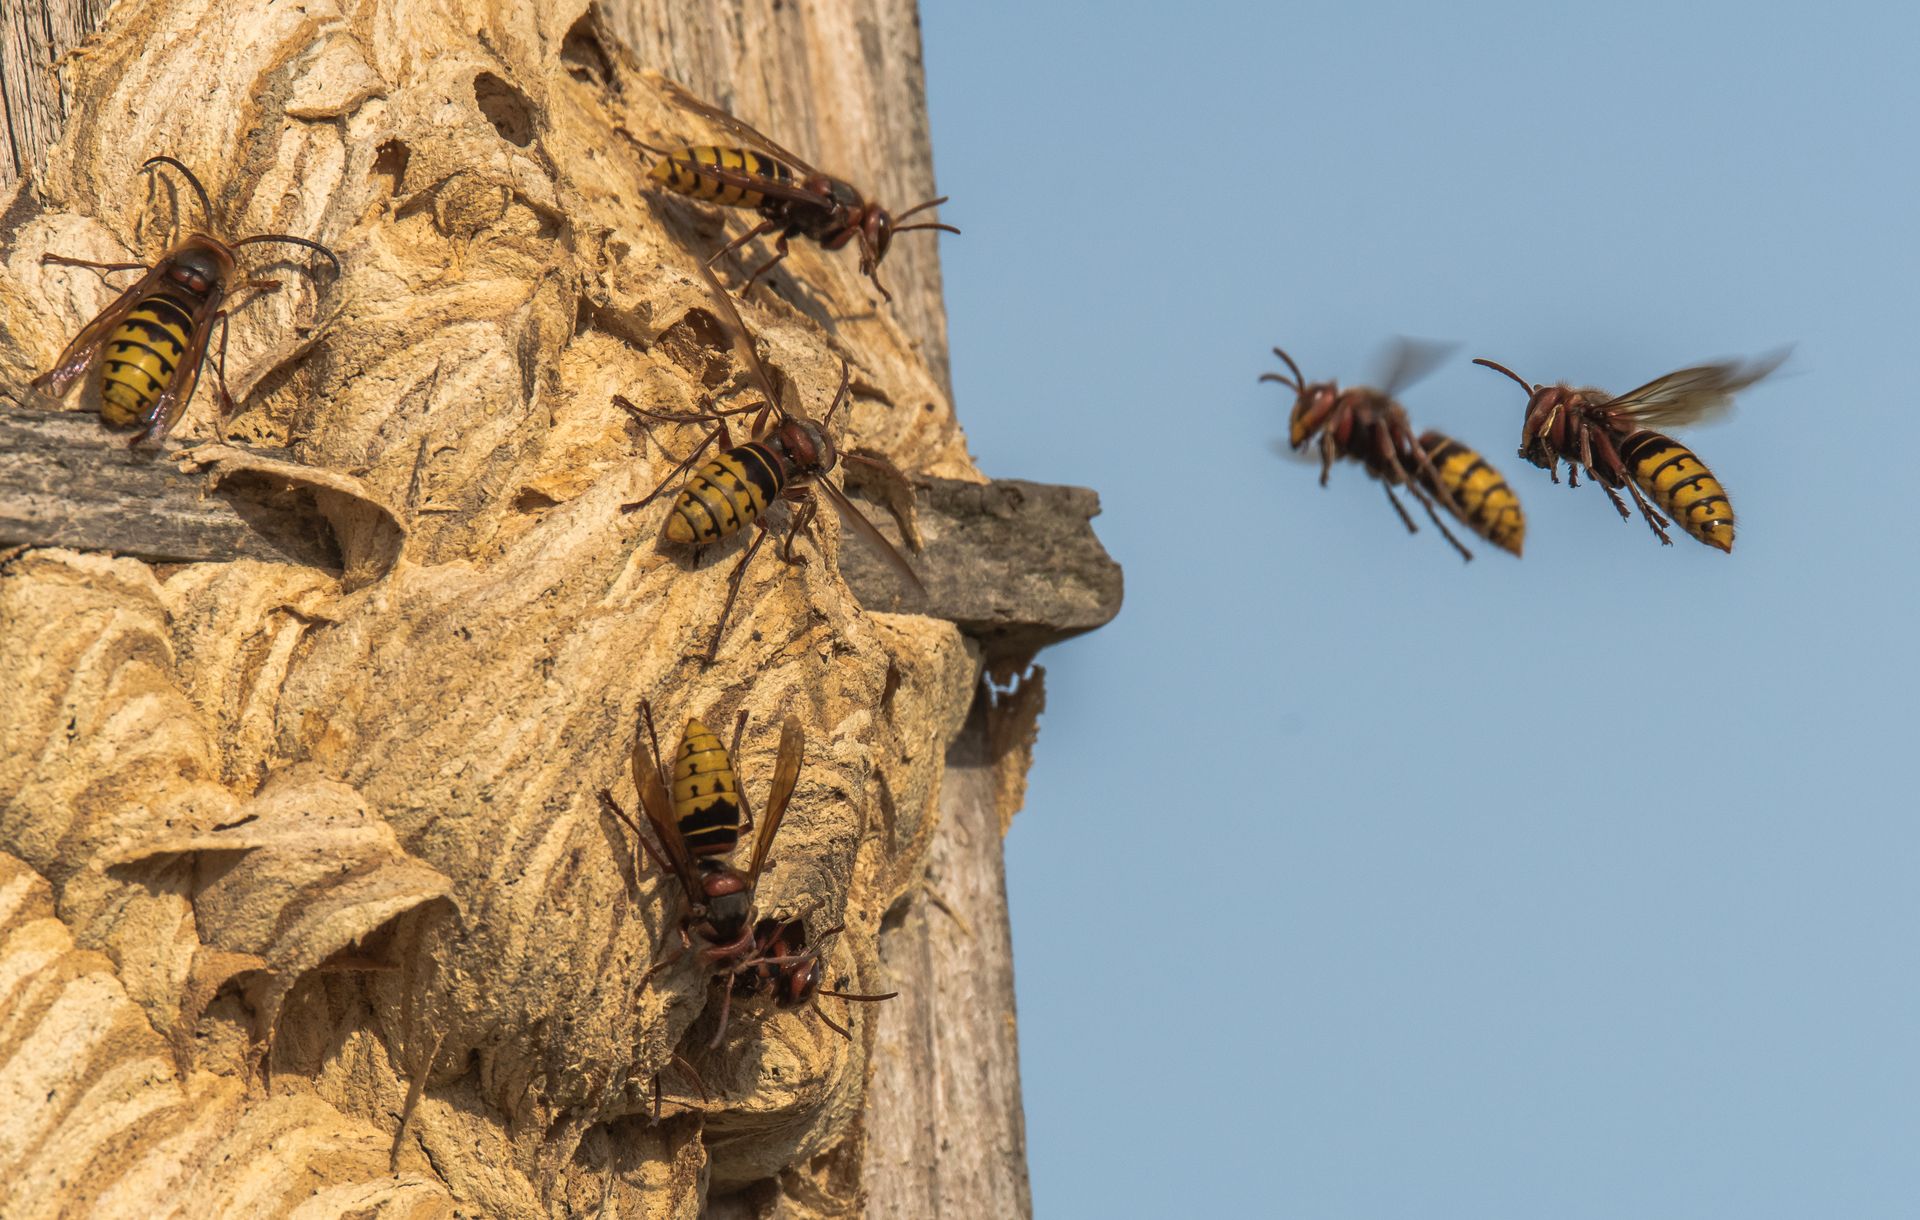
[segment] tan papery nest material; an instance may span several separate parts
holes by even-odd
[[[0,220],[0,380],[23,386],[113,294],[97,274],[40,264],[44,251],[104,259],[157,258],[187,197],[134,171],[157,152],[193,166],[233,230],[291,232],[328,243],[346,264],[342,278],[295,276],[235,316],[227,369],[242,410],[210,465],[271,445],[310,470],[343,551],[342,571],[255,562],[171,566],[46,548],[10,559],[0,594],[0,1156],[6,1216],[307,1215],[692,1215],[713,1192],[802,1166],[858,1129],[874,1005],[853,1006],[850,1044],[809,1013],[738,1006],[721,1048],[702,1054],[714,992],[688,955],[648,976],[677,938],[683,898],[597,805],[602,785],[633,806],[626,764],[638,701],[651,698],[674,739],[687,716],[751,718],[738,771],[763,801],[783,716],[803,722],[806,757],[759,908],[848,929],[831,946],[829,978],[884,991],[873,943],[882,914],[916,883],[932,830],[945,746],[959,730],[977,678],[978,656],[950,623],[862,610],[830,562],[840,530],[824,519],[791,567],[761,552],[712,667],[697,663],[745,534],[696,560],[657,544],[666,500],[624,515],[700,437],[692,426],[639,427],[612,395],[675,412],[749,393],[694,268],[725,236],[717,214],[643,190],[644,159],[620,132],[700,135],[581,6],[382,1],[354,6],[126,0],[68,69],[85,109],[34,184],[19,186]],[[817,413],[851,360],[854,396],[843,439],[917,472],[977,480],[940,382],[845,256],[798,244],[786,267],[805,289],[742,304],[774,373]],[[209,377],[175,439],[211,438]],[[794,1214],[847,1211],[826,1170],[817,1199]],[[700,1087],[672,1064],[676,1048],[696,1058]]]

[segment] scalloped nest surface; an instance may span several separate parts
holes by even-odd
[[[595,800],[601,786],[633,806],[627,759],[642,698],[674,739],[687,718],[750,715],[738,773],[763,804],[782,718],[805,726],[805,761],[758,907],[821,927],[844,922],[828,971],[855,991],[886,990],[873,949],[881,917],[918,879],[944,761],[977,681],[978,659],[951,624],[860,608],[831,562],[839,531],[822,521],[786,565],[766,550],[749,570],[716,664],[699,663],[744,534],[696,559],[658,542],[667,499],[628,513],[702,436],[691,424],[640,428],[612,396],[676,412],[752,394],[695,270],[734,224],[645,190],[641,140],[693,128],[580,4],[128,2],[67,67],[87,106],[36,183],[19,187],[0,220],[0,380],[24,385],[114,293],[105,278],[39,256],[152,261],[193,201],[138,164],[163,152],[195,168],[226,235],[293,232],[338,251],[344,275],[307,277],[274,246],[248,247],[245,260],[283,283],[235,313],[228,356],[235,444],[277,447],[368,490],[333,506],[343,571],[249,562],[160,567],[108,555],[37,549],[8,559],[0,584],[0,1021],[0,1166],[8,1215],[695,1216],[716,1193],[819,1161],[858,1126],[874,1005],[835,1009],[855,1037],[843,1042],[812,1013],[743,1002],[710,1052],[717,989],[676,945],[684,900]],[[797,244],[786,268],[807,291],[755,292],[741,307],[776,378],[817,415],[849,360],[855,394],[840,444],[881,451],[904,469],[977,480],[944,390],[845,253]],[[176,437],[207,438],[213,399],[204,382]]]

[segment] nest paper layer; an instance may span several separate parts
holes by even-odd
[[[651,970],[677,936],[681,898],[596,803],[600,786],[633,804],[626,764],[638,701],[651,698],[664,726],[751,715],[739,774],[763,802],[781,718],[800,717],[806,760],[759,907],[845,925],[829,967],[856,990],[885,990],[873,946],[881,916],[915,881],[929,839],[944,751],[969,706],[978,660],[950,624],[862,610],[836,575],[830,520],[801,541],[794,566],[761,552],[714,665],[698,662],[744,536],[695,559],[658,543],[666,501],[626,514],[701,436],[694,426],[639,428],[612,395],[671,411],[750,394],[694,269],[739,224],[642,190],[645,160],[628,138],[702,137],[579,5],[128,3],[72,67],[86,110],[37,182],[0,215],[0,380],[23,385],[113,293],[94,273],[40,264],[40,254],[154,259],[192,200],[133,172],[150,155],[178,156],[206,181],[222,233],[289,232],[328,243],[347,267],[337,282],[271,265],[282,285],[235,315],[228,378],[242,407],[229,439],[289,447],[302,464],[355,480],[330,511],[346,563],[340,572],[249,562],[158,569],[130,559],[43,549],[10,560],[0,581],[0,738],[0,1172],[21,1215],[205,1213],[331,1215],[556,1214],[616,1200],[621,1215],[694,1215],[706,1193],[776,1174],[836,1145],[861,1109],[868,1011],[837,1012],[856,1037],[843,1043],[813,1015],[747,1007],[689,1082],[672,1058],[706,1041],[711,987],[688,960]],[[759,292],[743,309],[777,378],[817,414],[850,360],[855,394],[842,443],[882,452],[905,470],[976,479],[944,392],[845,255],[796,247],[782,298]],[[177,435],[209,434],[207,381]],[[668,1118],[651,1121],[660,1073]]]

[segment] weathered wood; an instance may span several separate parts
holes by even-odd
[[[868,1215],[896,1220],[969,1220],[974,1217],[1020,1218],[1031,1213],[1019,1079],[1010,926],[1006,904],[1001,827],[995,804],[997,761],[988,743],[989,694],[983,686],[965,730],[948,749],[940,818],[924,884],[880,938],[883,963],[898,977],[918,982],[893,1002],[878,1027],[867,1126]]]
[[[324,516],[308,491],[245,474],[212,483],[207,476],[152,448],[128,446],[128,434],[106,430],[90,413],[0,410],[0,547],[24,544],[104,551],[160,562],[281,561],[337,569],[341,558]],[[840,548],[840,567],[857,598],[870,609],[904,610],[952,621],[981,643],[988,658],[1031,656],[1039,647],[1107,623],[1119,609],[1122,576],[1093,533],[1089,520],[1099,509],[1092,491],[1013,480],[982,484],[927,478],[914,484],[917,527],[926,549],[913,560],[930,594],[923,602],[870,550],[848,539]],[[898,541],[897,528],[880,508],[869,506],[868,514]],[[285,450],[262,450],[260,456],[285,461]]]
[[[0,0],[0,100],[4,105],[7,144],[0,151],[0,192],[40,165],[67,120],[71,105],[63,73],[52,67],[98,26],[112,0]]]
[[[1041,647],[1101,626],[1117,615],[1122,600],[1122,573],[1094,536],[1089,520],[1099,512],[1098,494],[1084,488],[1003,479],[984,484],[942,479],[915,480],[916,514],[925,549],[914,561],[930,594],[923,606],[899,593],[899,583],[881,559],[866,548],[846,543],[840,553],[841,570],[864,605],[878,609],[900,608],[948,619],[981,643],[989,660],[1030,658]],[[893,524],[877,509],[868,513],[890,538],[899,539]]]
[[[151,447],[130,447],[127,433],[110,433],[91,413],[0,411],[0,547],[22,544],[112,552],[159,562],[192,562],[258,559],[338,569],[342,562],[328,525],[307,492],[255,478],[226,478],[216,485],[204,474],[183,472],[178,461]],[[262,455],[283,459],[289,455],[278,450]]]

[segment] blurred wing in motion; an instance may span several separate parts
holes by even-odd
[[[1769,375],[1786,359],[1788,349],[1782,349],[1749,362],[1730,361],[1679,370],[1659,378],[1613,400],[1607,405],[1624,413],[1644,427],[1659,429],[1702,423],[1724,416],[1732,408],[1734,395]]]
[[[1394,339],[1384,350],[1379,362],[1381,374],[1376,383],[1381,393],[1390,398],[1431,374],[1444,360],[1458,349],[1459,344],[1407,338],[1403,336]]]

